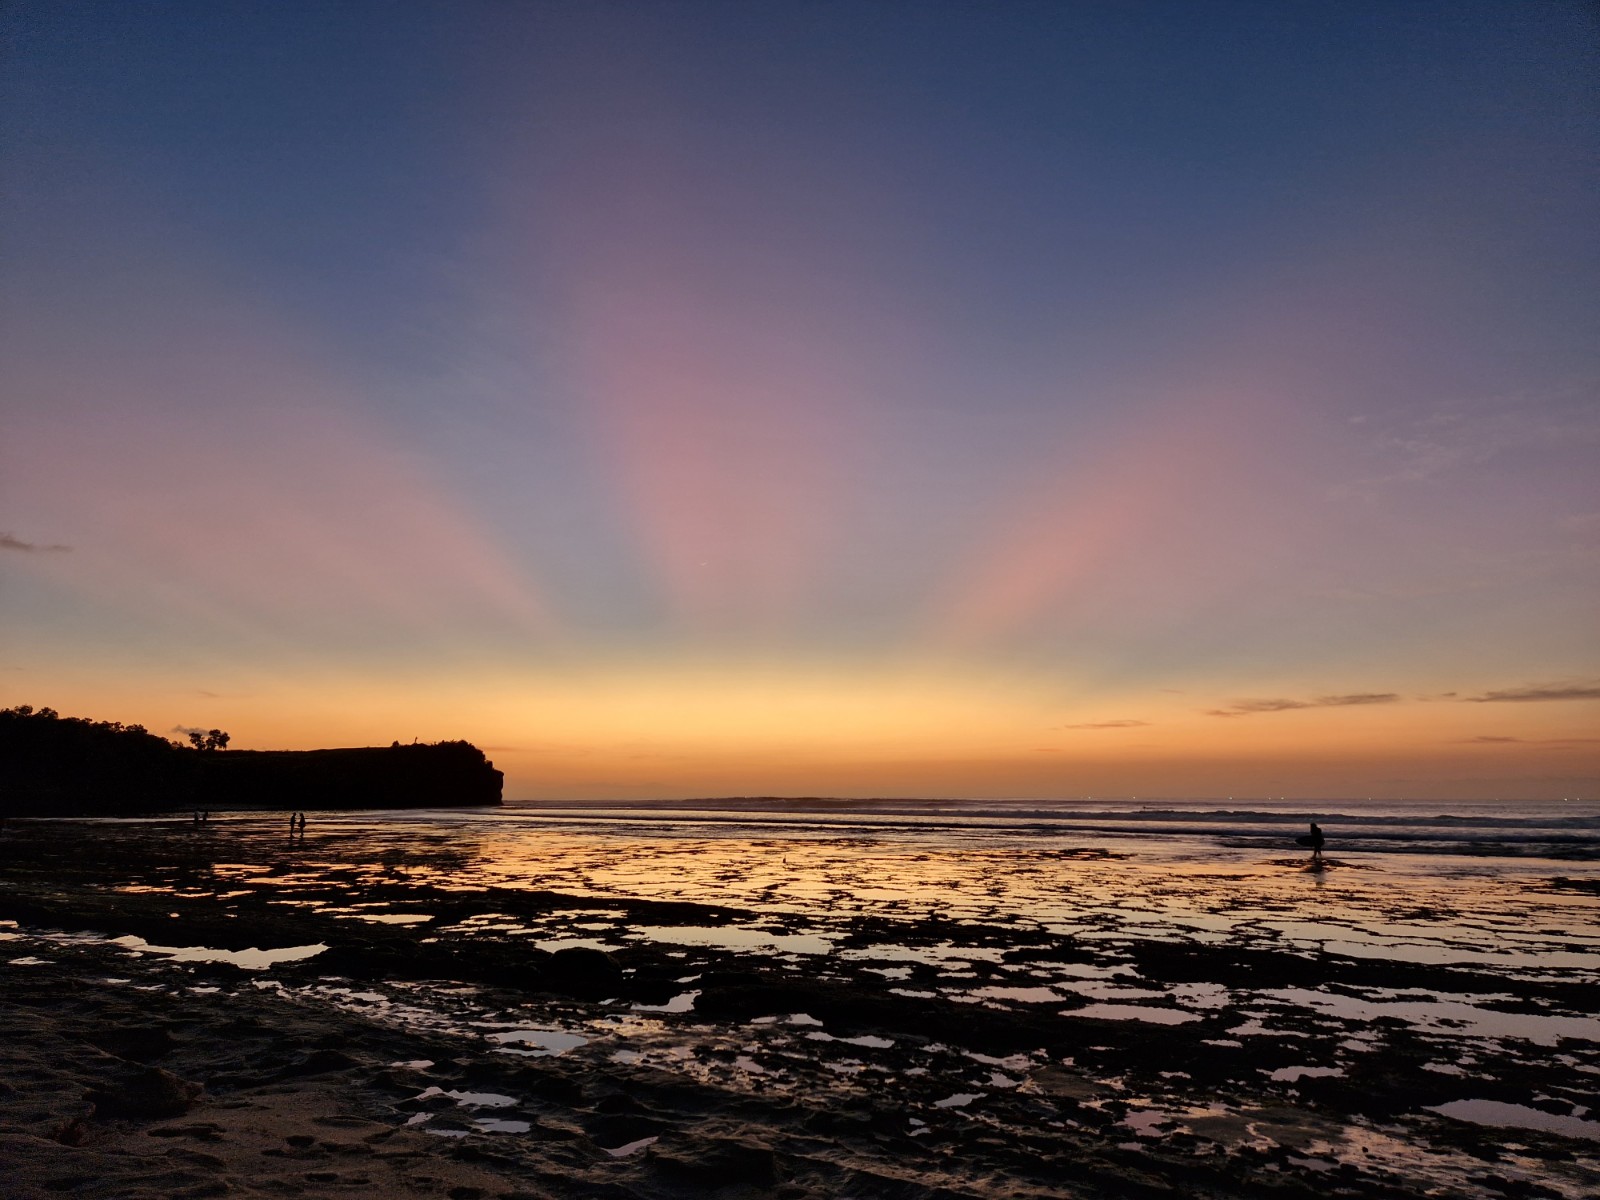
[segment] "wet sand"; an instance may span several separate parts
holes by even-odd
[[[509,835],[503,825],[315,821],[305,839],[289,839],[274,819],[235,816],[196,830],[185,823],[15,823],[0,842],[0,1158],[8,1196],[669,1196],[904,1197],[1201,1195],[1590,1196],[1600,1184],[1600,1022],[1594,1011],[1600,901],[1592,873],[1551,863],[1419,875],[1378,856],[1307,873],[1299,856],[1191,862],[1131,845],[951,844],[932,838],[743,836],[657,838],[583,826]]]

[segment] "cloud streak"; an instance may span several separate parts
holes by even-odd
[[[1592,700],[1600,699],[1600,682],[1565,684],[1561,683],[1543,684],[1490,691],[1480,696],[1470,697],[1469,703]]]
[[[1395,693],[1360,693],[1354,694],[1324,696],[1306,700],[1286,699],[1250,699],[1235,701],[1231,708],[1206,710],[1206,715],[1229,718],[1256,714],[1304,709],[1371,705],[1398,702],[1399,696]]]
[[[1496,735],[1478,735],[1470,738],[1462,739],[1463,744],[1493,745],[1508,744],[1537,745],[1568,745],[1600,743],[1600,738],[1576,738],[1528,739],[1514,736]]]
[[[68,552],[73,548],[64,544],[43,544],[30,542],[16,537],[9,533],[0,533],[0,549],[5,549],[28,553],[41,553]]]
[[[1063,725],[1062,729],[1083,730],[1096,730],[1130,728],[1148,726],[1150,722],[1134,719],[1119,719],[1115,720]]]

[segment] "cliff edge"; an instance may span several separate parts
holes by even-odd
[[[478,748],[466,741],[297,751],[194,749],[181,747],[138,726],[60,716],[53,710],[22,707],[0,710],[0,816],[109,816],[187,809],[337,809],[500,805],[504,777]]]

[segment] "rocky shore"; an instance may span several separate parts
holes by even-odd
[[[386,856],[383,883],[335,865],[352,847],[280,844],[275,860],[165,825],[121,826],[113,837],[43,822],[0,841],[0,1165],[9,1197],[345,1196],[552,1197],[956,1197],[1582,1195],[1596,1183],[1596,1143],[1573,1101],[1600,1068],[1600,1046],[1586,1035],[1589,985],[1568,979],[1526,980],[1509,996],[1504,977],[1432,965],[1152,941],[1117,948],[998,925],[858,917],[831,943],[825,971],[725,942],[753,928],[778,947],[812,935],[790,919],[748,908],[543,890],[425,884],[406,878],[408,866],[448,876],[451,861],[442,845]],[[1548,1117],[1548,1129],[1496,1127],[1446,1115],[1463,1094],[1462,1067],[1442,1059],[1440,1038],[1394,1018],[1315,1010],[1278,1014],[1267,1037],[1243,1032],[1268,1012],[1233,998],[1296,991],[1352,1001],[1375,990],[1448,1004],[1451,996],[1492,994],[1503,1017],[1541,1022],[1532,1038],[1473,1043],[1471,1097]],[[1139,982],[1153,998],[1137,1020],[1091,999],[1040,1006],[1016,977],[1024,960],[1080,976]],[[606,945],[607,929],[673,931],[670,938]],[[959,998],[935,986],[956,950],[964,978]]]

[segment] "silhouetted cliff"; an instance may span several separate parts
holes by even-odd
[[[238,751],[185,749],[138,726],[59,716],[54,710],[23,707],[0,710],[0,816],[116,815],[187,808],[242,808],[314,809],[498,805],[501,801],[503,776],[476,747],[464,741],[305,751]]]
[[[192,792],[199,751],[185,751],[140,726],[59,716],[53,709],[22,706],[0,711],[0,815],[60,815],[141,811],[181,805]]]
[[[200,762],[198,803],[203,807],[245,806],[310,809],[373,808],[496,805],[501,804],[503,776],[477,748],[464,740],[437,743],[296,751],[223,751],[195,753]]]

